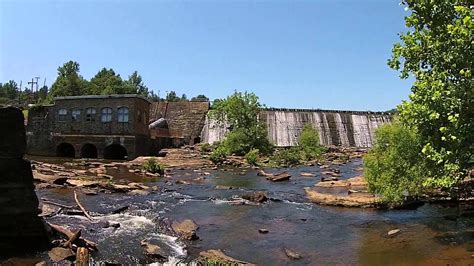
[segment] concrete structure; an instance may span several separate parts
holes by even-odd
[[[8,108],[0,108],[0,259],[12,256],[46,248],[49,243],[48,235],[42,218],[38,217],[38,199],[34,190],[33,177],[30,162],[23,158],[26,150],[26,140],[23,113],[18,109],[10,107]]]
[[[150,137],[148,128],[150,103],[147,99],[136,95],[113,95],[107,96],[95,95],[87,96],[71,96],[54,98],[54,105],[35,107],[30,110],[27,129],[28,137],[28,154],[37,155],[83,158],[128,159],[143,155],[148,155],[152,153],[154,144]]]

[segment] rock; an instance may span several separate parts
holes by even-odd
[[[175,183],[178,184],[189,185],[190,183],[190,182],[183,180],[176,180]]]
[[[99,181],[93,180],[75,179],[69,179],[65,182],[68,184],[72,186],[83,187],[96,187],[100,185],[102,183]]]
[[[302,256],[295,251],[291,249],[285,248],[284,251],[287,257],[293,260],[298,260],[302,258]]]
[[[225,254],[220,250],[206,250],[208,251],[203,251],[199,253],[200,257],[199,258],[205,265],[209,262],[213,264],[214,265],[256,265],[254,264],[243,261],[238,260],[228,256]]]
[[[267,173],[263,170],[259,170],[258,172],[257,170],[257,175],[260,176],[272,176],[272,174],[269,174]]]
[[[98,193],[98,191],[93,189],[87,189],[83,188],[82,190],[83,194],[91,196],[97,195]]]
[[[162,259],[166,259],[167,257],[163,250],[157,245],[152,244],[150,243],[146,240],[142,240],[140,244],[144,247],[144,251],[145,255],[155,258]]]
[[[220,185],[216,185],[215,188],[216,189],[225,190],[229,190],[234,188],[230,186],[228,186]]]
[[[183,238],[187,240],[194,240],[199,239],[196,233],[199,227],[198,226],[193,220],[189,219],[185,219],[184,221],[178,222],[176,221],[172,223],[172,229],[179,235]]]
[[[118,228],[122,225],[119,224],[121,223],[111,222],[107,220],[104,220],[100,221],[100,224],[102,228]]]
[[[321,193],[309,188],[305,188],[306,195],[309,200],[314,203],[324,205],[338,206],[351,207],[357,207],[366,208],[378,206],[380,203],[380,198],[370,194],[364,194],[358,193],[345,196],[337,195],[326,193]]]
[[[256,191],[258,192],[249,193],[242,196],[243,199],[253,202],[262,203],[268,200],[268,198],[265,192],[260,191]]]
[[[132,190],[127,193],[128,195],[137,196],[146,196],[150,194],[150,192],[145,190],[139,189],[134,189],[136,190]]]
[[[56,247],[49,251],[48,254],[51,260],[55,263],[57,263],[66,259],[71,259],[75,257],[75,254],[69,249],[64,248],[60,247]]]
[[[269,231],[268,229],[261,228],[263,229],[259,229],[258,232],[262,234],[266,234],[270,232]]]
[[[301,176],[306,177],[314,177],[315,175],[316,174],[305,172],[300,173]]]
[[[286,181],[290,179],[291,175],[289,173],[285,172],[277,174],[271,176],[267,176],[267,180],[269,180],[273,182],[277,182]]]
[[[399,234],[401,231],[400,229],[393,229],[395,230],[390,230],[387,234],[388,237],[393,237]]]
[[[98,174],[98,177],[110,180],[114,179],[113,178],[113,176],[105,174]]]

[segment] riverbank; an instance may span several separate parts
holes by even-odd
[[[156,159],[168,167],[163,176],[152,175],[143,171],[139,161],[121,162],[86,160],[63,160],[51,158],[33,158],[37,192],[46,221],[76,231],[81,228],[83,237],[97,244],[98,251],[90,254],[94,263],[117,263],[128,264],[162,262],[175,263],[179,262],[194,263],[205,260],[214,261],[218,255],[225,261],[237,261],[263,265],[288,264],[305,265],[350,264],[377,265],[396,262],[400,264],[439,263],[465,264],[472,261],[471,248],[474,244],[470,234],[474,227],[471,214],[474,213],[470,204],[453,207],[445,204],[429,204],[413,210],[384,210],[331,207],[312,203],[304,188],[319,191],[334,190],[341,195],[347,195],[347,189],[353,194],[364,193],[360,181],[362,161],[357,155],[341,163],[338,156],[327,154],[328,158],[335,158],[336,165],[324,161],[288,168],[258,168],[247,165],[243,161],[241,166],[208,164],[205,157],[192,148],[168,151],[167,156]],[[291,177],[279,182],[272,182],[267,175],[275,177],[284,172]],[[36,260],[50,262],[48,253],[35,254]],[[78,200],[93,219],[88,219],[80,209],[75,199],[76,194]],[[408,250],[408,256],[400,256],[401,250]],[[192,163],[180,167],[180,160]],[[48,179],[38,173],[54,177]]]

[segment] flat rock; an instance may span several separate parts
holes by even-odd
[[[293,260],[298,260],[302,258],[302,256],[300,254],[293,250],[292,249],[284,248],[284,251],[287,257]]]
[[[313,177],[316,175],[314,173],[304,172],[300,173],[300,176],[307,177]]]
[[[178,222],[176,221],[172,223],[172,229],[179,235],[183,238],[187,240],[194,240],[198,239],[196,232],[197,231],[199,227],[198,226],[193,220],[189,219],[185,219],[184,221]]]
[[[205,251],[199,252],[200,258],[204,260],[204,263],[208,262],[212,262],[214,266],[215,265],[256,265],[254,264],[243,261],[238,260],[226,255],[220,250],[209,250]]]
[[[68,184],[72,186],[83,187],[96,187],[100,185],[102,183],[99,181],[91,180],[73,179],[69,179],[65,182]]]
[[[274,175],[268,176],[267,175],[266,179],[271,181],[273,182],[277,182],[286,181],[290,179],[291,175],[289,173],[285,172],[277,174]]]
[[[359,193],[343,196],[326,193],[321,193],[309,188],[305,188],[306,195],[309,200],[314,203],[324,205],[336,206],[351,207],[355,207],[368,208],[377,206],[381,200],[379,198],[373,195],[367,194],[363,194],[359,195]]]
[[[140,242],[142,243],[141,244],[144,248],[144,252],[147,256],[159,259],[166,259],[167,257],[164,251],[157,245],[152,244],[145,240],[144,240]]]
[[[262,228],[257,231],[262,234],[266,234],[270,232],[268,231],[270,230]]]
[[[127,193],[128,195],[137,196],[146,196],[150,194],[150,192],[146,190],[138,189],[134,189],[136,190],[132,190]]]
[[[393,229],[395,230],[390,230],[387,234],[388,237],[393,237],[399,234],[401,231],[400,229]]]
[[[51,260],[55,263],[62,261],[66,259],[70,259],[75,257],[75,254],[69,249],[58,247],[56,247],[49,251],[48,254]]]

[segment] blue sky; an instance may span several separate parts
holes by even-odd
[[[82,76],[89,79],[103,67],[112,68],[126,79],[135,69],[141,74],[147,86],[162,95],[171,90],[191,96],[203,93],[212,99],[224,97],[236,90],[255,92],[267,106],[276,107],[366,110],[389,110],[408,97],[411,82],[399,79],[397,72],[388,68],[386,61],[390,56],[393,43],[398,40],[397,33],[405,31],[403,18],[406,14],[399,1],[379,0],[247,1],[46,1],[0,0],[0,81],[13,80],[24,83],[33,76],[40,76],[49,86],[56,78],[58,66],[69,60],[80,62]]]

